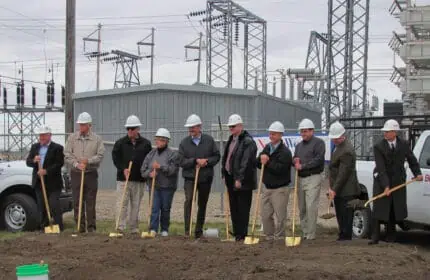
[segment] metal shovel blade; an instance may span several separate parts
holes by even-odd
[[[205,237],[214,238],[218,238],[219,236],[219,230],[216,228],[209,228],[203,232],[203,234]]]
[[[123,237],[123,234],[118,232],[113,232],[109,234],[109,237]]]
[[[335,214],[331,213],[326,213],[322,215],[321,214],[320,218],[328,220],[329,219],[331,219],[335,217]]]
[[[286,237],[285,240],[286,246],[290,247],[294,246],[298,246],[301,242],[301,237]]]
[[[144,238],[153,238],[155,237],[155,233],[154,232],[150,233],[152,232],[142,232],[141,237]]]
[[[45,233],[48,234],[59,234],[60,232],[60,231],[59,227],[60,226],[52,224],[54,225],[50,225],[44,228]]]
[[[246,236],[244,242],[244,244],[248,245],[252,245],[260,243],[259,242],[259,238],[251,236]]]

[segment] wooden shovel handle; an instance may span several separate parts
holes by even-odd
[[[51,216],[49,203],[47,195],[45,181],[44,182],[44,177],[43,175],[39,175],[41,182],[41,186],[44,199],[44,203],[45,205],[46,211],[48,218],[50,224],[52,225],[52,218]],[[42,168],[41,162],[39,160],[38,165],[38,170],[41,170]]]
[[[153,198],[154,197],[155,185],[157,173],[154,168],[154,176],[152,178],[150,194],[149,204],[148,219],[148,233],[150,230],[150,224],[152,212]]]
[[[416,180],[417,179],[413,179],[409,181],[408,181],[393,188],[389,190],[389,194],[402,188],[406,186],[411,183],[415,182]],[[365,203],[364,207],[368,207],[367,206],[369,203],[386,196],[386,194],[384,193],[382,193],[378,195],[373,197],[370,199]]]
[[[197,187],[199,175],[200,166],[197,166],[196,168],[194,184],[193,190],[193,194],[191,206],[190,220],[189,233],[190,238],[192,235],[192,231],[193,215],[194,207],[196,196]]]
[[[255,226],[259,210],[260,204],[260,197],[261,193],[263,176],[264,172],[265,166],[266,165],[262,164],[259,181],[258,186],[256,201],[256,205],[253,220],[251,234],[252,238],[254,236],[255,228]]]
[[[122,214],[122,212],[124,205],[125,196],[127,191],[127,187],[133,162],[131,160],[129,163],[128,170],[129,172],[125,182],[124,189],[122,196],[119,212],[116,223],[116,228],[114,229],[118,230],[119,225],[119,221]]]

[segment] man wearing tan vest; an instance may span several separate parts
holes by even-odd
[[[75,223],[78,223],[81,174],[83,169],[85,172],[81,219],[80,232],[84,233],[86,228],[88,232],[94,232],[96,229],[96,201],[98,186],[98,169],[104,156],[105,148],[101,137],[91,131],[92,118],[87,112],[83,112],[78,116],[77,123],[79,126],[79,131],[69,136],[65,148],[65,161],[71,168],[71,182],[74,205],[74,213]]]

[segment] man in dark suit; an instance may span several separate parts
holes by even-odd
[[[334,202],[339,230],[338,241],[348,240],[352,240],[352,229],[354,208],[348,206],[348,203],[360,194],[360,189],[356,172],[356,154],[352,145],[345,136],[345,128],[339,122],[335,122],[330,126],[329,137],[335,145],[335,149],[332,153],[329,168],[330,174],[329,178],[330,186],[329,193],[330,197]]]
[[[32,184],[35,191],[40,219],[40,230],[44,230],[44,227],[49,225],[42,190],[40,176],[44,176],[44,178],[47,194],[49,204],[55,224],[58,224],[61,232],[64,228],[60,203],[59,199],[63,187],[63,183],[61,169],[64,163],[63,146],[60,145],[51,141],[51,129],[45,125],[37,129],[39,136],[39,142],[32,145],[26,161],[27,166],[32,167],[33,171]],[[42,168],[39,170],[39,163]]]
[[[392,188],[406,182],[406,172],[404,164],[406,159],[413,174],[418,181],[422,181],[423,177],[417,160],[410,148],[407,142],[397,136],[397,132],[400,128],[396,120],[387,120],[382,129],[385,139],[374,145],[375,167],[373,174],[374,178],[373,193],[374,197],[384,192],[387,196],[374,201],[372,215],[372,235],[369,245],[378,244],[380,236],[380,222],[387,222],[387,233],[386,242],[395,242],[395,227],[396,223],[400,223],[408,216],[407,207],[407,195],[406,188],[402,188],[394,192],[390,192]]]

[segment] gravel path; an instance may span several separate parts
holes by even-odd
[[[106,219],[114,219],[115,209],[115,203],[116,199],[119,194],[114,190],[99,189],[97,200],[97,219],[101,220]],[[207,207],[207,215],[206,222],[224,222],[221,210],[221,198],[219,192],[213,192],[210,196]],[[183,204],[185,200],[185,196],[182,187],[179,187],[174,196],[171,212],[171,221],[183,222]],[[328,187],[327,188],[327,183],[324,183],[321,192],[319,211],[319,215],[326,213],[328,204],[326,195]],[[146,190],[141,205],[140,216],[140,220],[147,221],[147,216],[149,201],[149,194]],[[336,219],[325,220],[320,218],[318,220],[318,224],[325,227],[337,227]],[[288,205],[288,216],[290,220],[292,214],[293,196],[291,192],[289,204]],[[254,209],[256,196],[256,192],[254,192],[252,209]],[[298,216],[298,211],[296,211],[296,221],[299,221]],[[67,213],[65,217],[73,215],[71,213]],[[251,210],[251,216],[253,216],[253,210]],[[330,210],[334,212],[334,207]],[[256,223],[260,223],[259,219]]]

